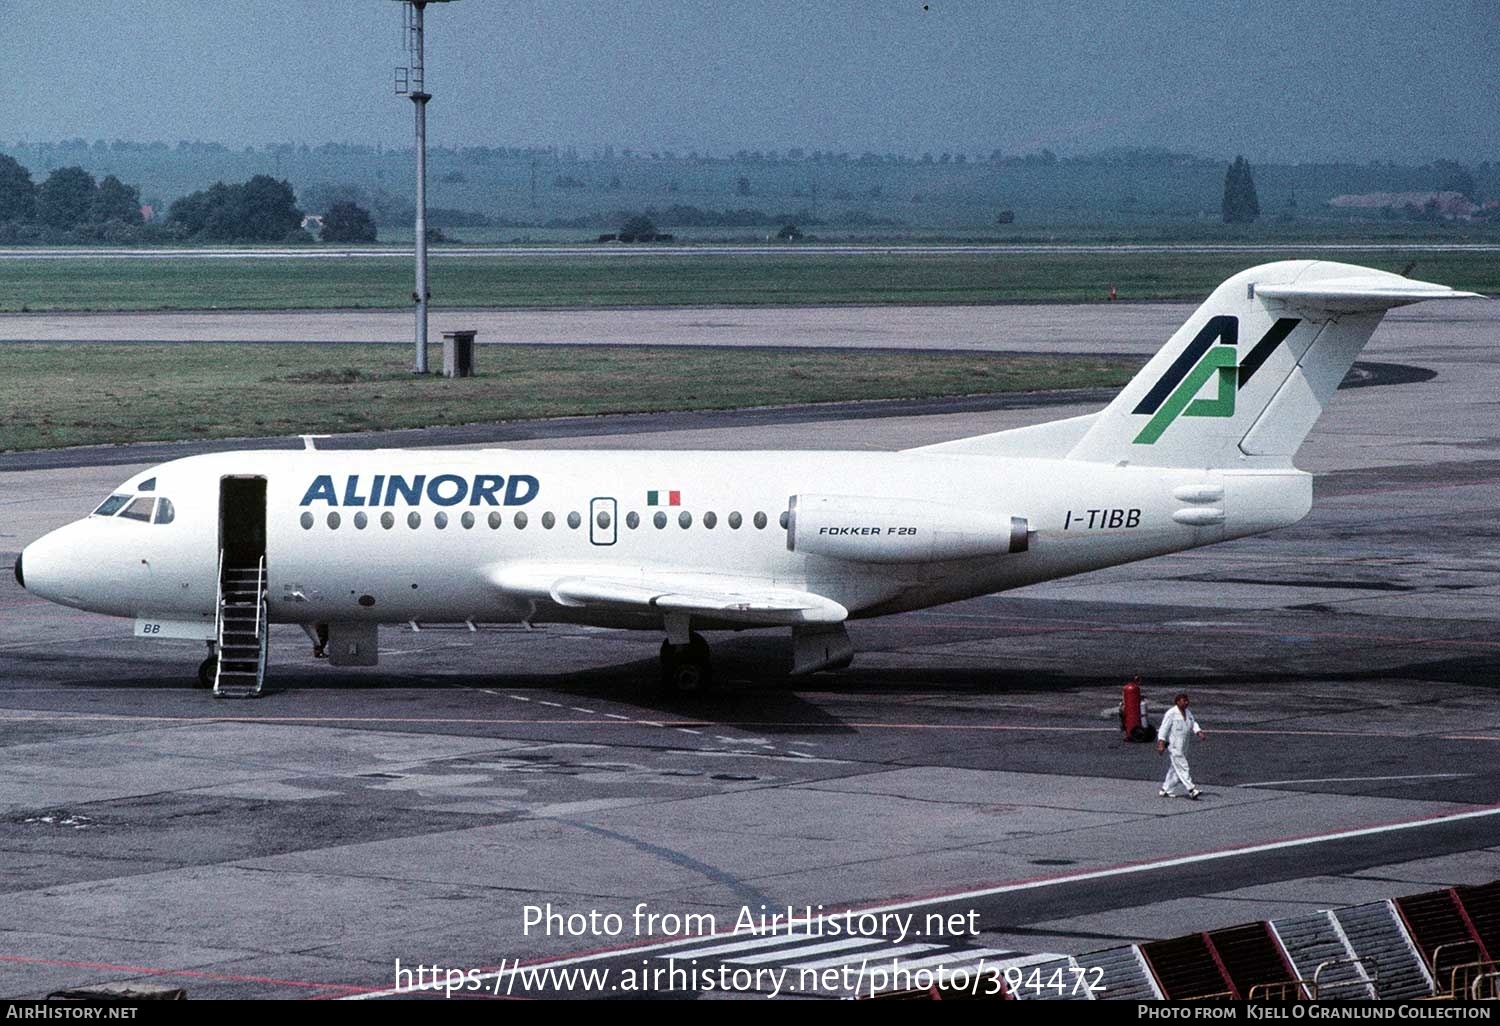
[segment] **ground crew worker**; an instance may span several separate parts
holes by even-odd
[[[1186,753],[1190,738],[1203,739],[1204,733],[1189,710],[1189,697],[1185,692],[1175,695],[1174,705],[1163,717],[1158,730],[1157,752],[1169,752],[1169,768],[1159,793],[1160,797],[1175,797],[1175,791],[1179,784],[1186,789],[1186,797],[1197,800],[1201,794],[1191,779]]]

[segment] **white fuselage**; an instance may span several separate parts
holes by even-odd
[[[1310,509],[1311,477],[1298,471],[1121,467],[1064,459],[1019,459],[933,453],[793,452],[376,451],[261,451],[197,456],[166,463],[132,480],[154,479],[153,495],[170,499],[175,512],[168,524],[94,515],[61,528],[27,547],[23,556],[26,588],[56,602],[112,615],[185,620],[214,616],[221,537],[220,481],[229,477],[264,477],[266,586],[272,622],[568,622],[661,629],[660,614],[518,597],[503,587],[507,574],[536,564],[589,576],[708,575],[825,595],[857,617],[921,608],[1295,524]],[[931,503],[995,517],[997,524],[1024,517],[1025,551],[937,561],[872,562],[790,550],[782,518],[798,495],[867,497],[872,510],[884,502]],[[699,617],[695,627],[735,626]]]

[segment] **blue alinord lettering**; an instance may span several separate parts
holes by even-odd
[[[360,475],[350,475],[344,479],[341,495],[331,475],[318,475],[308,487],[299,505],[305,507],[319,502],[343,507],[417,505],[425,501],[443,507],[463,505],[476,506],[523,505],[532,501],[539,492],[539,480],[531,475],[480,474],[470,478],[455,474],[442,474],[430,478],[426,475],[416,475],[410,478],[394,474],[372,476],[367,492],[363,487]]]

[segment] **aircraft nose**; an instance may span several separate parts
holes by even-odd
[[[25,586],[23,567],[24,550],[23,553],[18,555],[14,567],[14,574],[17,582],[24,590]]]

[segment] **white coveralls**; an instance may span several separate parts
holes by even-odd
[[[1197,790],[1192,780],[1186,754],[1190,738],[1199,734],[1201,730],[1190,709],[1184,714],[1175,704],[1165,713],[1158,729],[1158,739],[1166,743],[1169,760],[1169,767],[1161,789],[1171,795],[1179,785],[1187,792]]]

